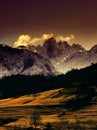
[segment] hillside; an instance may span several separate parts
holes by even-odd
[[[69,95],[76,95],[76,99],[73,99],[74,101],[71,100],[71,101],[64,105],[67,105],[67,107],[72,108],[72,106],[74,106],[76,107],[72,109],[75,109],[88,104],[97,94],[97,79],[96,81],[97,73],[97,64],[93,64],[93,65],[84,69],[78,70],[73,70],[65,75],[53,76],[46,76],[42,75],[28,76],[18,75],[7,77],[6,77],[0,81],[0,98],[8,98],[17,97],[15,98],[22,96],[31,94],[35,94],[46,91],[63,88],[63,89],[67,89],[67,90],[69,93]],[[64,95],[64,91],[65,90],[61,91],[61,95],[65,96]],[[79,103],[80,101],[80,105]],[[74,105],[75,104],[77,105]]]
[[[44,57],[36,53],[25,49],[13,48],[9,46],[0,44],[0,78],[7,76],[16,75],[18,74],[25,75],[53,75],[55,74],[55,70],[53,66],[49,60],[44,58]]]
[[[0,81],[0,106],[1,124],[5,127],[0,127],[0,129],[6,128],[4,129],[7,130],[11,128],[15,130],[14,126],[18,128],[18,129],[25,130],[25,129],[30,127],[31,126],[30,121],[31,114],[35,111],[41,116],[41,121],[43,125],[39,127],[43,128],[46,123],[50,122],[55,129],[53,130],[62,130],[66,129],[68,130],[72,128],[73,130],[78,129],[96,129],[97,127],[96,123],[97,121],[97,83],[96,79],[97,75],[97,64],[93,64],[93,65],[84,69],[78,70],[73,70],[65,75],[53,76],[42,76],[44,75],[28,76],[18,75],[14,76],[6,77],[1,80]]]
[[[15,98],[9,98],[0,100],[0,109],[1,107],[5,107],[20,106],[41,106],[56,105],[62,105],[60,104],[64,101],[67,101],[74,97],[75,97],[75,95],[71,95],[71,96],[66,93],[68,92],[66,92],[67,90],[65,90],[62,88],[59,89],[51,90],[43,92],[37,93],[38,94],[33,94],[22,96]],[[63,94],[59,94],[62,92],[64,92]]]

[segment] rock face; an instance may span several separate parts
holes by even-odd
[[[43,46],[31,47],[31,46],[27,49],[34,51],[35,51],[39,54],[49,59],[58,72],[65,73],[70,70],[74,68],[74,69],[78,69],[83,68],[92,64],[93,63],[97,63],[97,45],[96,45],[93,47],[88,51],[83,48],[80,44],[74,44],[70,45],[65,41],[61,42],[63,41],[56,42],[56,39],[53,37],[49,39],[44,42]]]
[[[12,48],[4,45],[0,45],[0,77],[7,75],[20,74],[33,75],[38,74],[51,75],[55,73],[57,72],[62,73],[66,73],[66,72],[71,70],[72,69],[78,69],[86,67],[92,64],[93,63],[97,63],[97,45],[94,46],[89,50],[88,51],[83,48],[80,44],[73,44],[71,45],[65,41],[61,41],[57,42],[55,38],[56,37],[52,37],[48,39],[43,43],[43,46],[37,45],[39,46],[29,46],[23,47],[25,46],[20,46],[17,48]],[[55,71],[56,69],[56,72]]]
[[[79,51],[84,52],[85,50],[82,46],[78,44],[74,44],[71,46],[66,42],[65,41],[61,42],[63,41],[56,42],[56,39],[52,37],[52,38],[49,39],[44,42],[43,46],[36,46],[38,47],[33,46],[29,46],[28,49],[32,51],[35,51],[44,56],[47,58],[54,59],[52,58],[57,58],[63,55],[67,57],[68,56]]]
[[[55,70],[53,66],[49,60],[44,58],[39,54],[33,52],[25,49],[20,49],[12,48],[8,46],[2,45],[0,45],[0,78],[4,76],[20,74],[29,75],[43,74],[44,75],[51,75],[55,74]]]

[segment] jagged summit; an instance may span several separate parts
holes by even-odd
[[[38,74],[49,74],[55,72],[55,71],[61,73],[65,73],[70,70],[74,68],[74,69],[78,69],[86,67],[92,64],[93,63],[97,63],[97,45],[93,46],[90,50],[87,50],[79,44],[75,44],[75,43],[71,45],[68,42],[60,40],[58,43],[55,37],[49,37],[49,38],[45,40],[42,46],[41,45],[33,46],[35,45],[21,46],[16,47],[18,48],[14,48],[4,45],[0,45],[0,73],[3,77],[3,75],[20,74],[31,74],[29,75]],[[33,60],[34,59],[36,60]],[[26,66],[28,67],[25,67]]]
[[[57,42],[55,38],[53,37],[48,39],[43,43],[43,46],[40,46],[29,48],[30,50],[35,51],[41,55],[49,59],[54,66],[58,72],[65,73],[70,70],[74,68],[81,69],[79,68],[83,68],[92,64],[93,63],[97,63],[97,45],[96,45],[93,47],[88,51],[83,47],[79,44],[75,44],[75,43],[71,45],[67,42],[65,41],[61,41],[61,40]]]

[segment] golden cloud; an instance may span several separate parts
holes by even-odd
[[[70,42],[70,40],[74,39],[75,36],[72,34],[71,35],[66,37],[60,36],[59,36],[56,38],[58,42],[59,41],[65,41]]]
[[[28,35],[22,35],[20,36],[19,36],[17,40],[14,44],[14,47],[22,46],[26,46],[30,43],[31,39],[32,38]]]
[[[19,36],[17,40],[14,44],[14,47],[23,46],[30,46],[35,45],[33,46],[41,45],[42,46],[45,40],[49,39],[50,38],[56,38],[57,41],[65,41],[69,42],[70,40],[74,39],[74,35],[71,35],[67,37],[59,36],[55,37],[55,34],[51,33],[49,34],[44,34],[40,37],[36,38],[32,38],[28,35],[23,35]]]

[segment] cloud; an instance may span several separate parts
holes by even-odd
[[[23,46],[28,46],[33,45],[37,46],[38,45],[42,45],[44,42],[46,40],[53,37],[54,39],[55,35],[51,33],[52,34],[43,34],[41,37],[37,38],[32,38],[28,35],[23,35],[19,36],[17,40],[14,44],[14,47]]]
[[[14,44],[14,47],[22,46],[26,46],[30,43],[31,39],[32,38],[28,35],[22,35],[20,36],[19,36],[17,40]]]
[[[43,34],[42,36],[43,40],[46,40],[50,38],[55,38],[55,34],[51,33],[49,34]]]
[[[32,38],[28,35],[23,35],[19,36],[17,40],[14,44],[14,47],[23,46],[30,46],[35,45],[33,46],[41,45],[42,46],[45,40],[49,39],[50,38],[56,38],[57,41],[65,41],[69,42],[70,40],[74,39],[74,35],[71,35],[67,37],[59,36],[55,37],[55,34],[51,33],[49,34],[44,34],[40,37],[36,38],[38,37],[34,38]]]
[[[73,39],[74,39],[75,36],[72,34],[71,35],[66,37],[60,36],[59,36],[55,39],[58,41],[65,41],[69,42]]]
[[[45,40],[49,39],[50,38],[54,38],[56,36],[52,33],[48,34],[43,34],[41,37],[37,38],[32,38],[29,44],[30,45],[36,45],[34,46],[41,45],[42,46]]]

